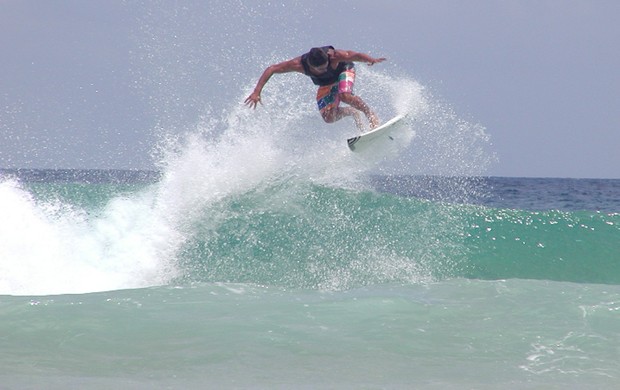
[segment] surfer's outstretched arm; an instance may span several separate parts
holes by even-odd
[[[380,63],[387,60],[383,57],[376,58],[364,53],[357,52],[348,50],[335,50],[333,54],[333,59],[339,62],[364,62],[370,66],[376,63]]]
[[[296,57],[296,58],[269,66],[265,70],[259,79],[253,92],[246,98],[245,103],[247,105],[251,108],[255,108],[260,101],[262,104],[260,95],[264,86],[272,76],[273,74],[278,73],[298,72],[303,73],[303,67],[301,63],[301,57]]]

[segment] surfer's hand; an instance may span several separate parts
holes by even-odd
[[[251,108],[256,108],[258,103],[260,102],[262,105],[260,94],[255,92],[253,92],[247,99],[246,97],[245,104],[247,105]]]
[[[367,63],[368,66],[371,66],[375,64],[375,63],[379,63],[384,61],[387,59],[382,57],[383,58],[373,58],[369,61]]]

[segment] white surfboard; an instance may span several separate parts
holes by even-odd
[[[380,126],[366,133],[347,139],[348,146],[353,151],[359,151],[366,148],[379,139],[384,139],[395,140],[390,133],[400,128],[404,123],[405,115],[397,115],[397,116],[386,122]]]

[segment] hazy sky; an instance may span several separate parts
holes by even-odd
[[[318,1],[242,1],[0,0],[0,167],[65,168],[152,168],[151,149],[163,120],[191,121],[206,103],[234,98],[254,83],[268,61],[296,56],[310,47],[327,43],[390,58],[385,70],[396,69],[414,79],[452,106],[460,117],[485,127],[499,160],[489,170],[488,175],[555,177],[620,177],[620,2],[615,0],[447,1],[384,0]]]

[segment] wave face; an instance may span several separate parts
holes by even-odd
[[[345,289],[381,283],[415,283],[425,280],[438,280],[450,277],[465,277],[475,279],[539,279],[588,283],[620,284],[620,214],[614,213],[579,211],[498,209],[490,207],[438,202],[369,191],[358,191],[315,185],[292,186],[284,185],[256,191],[219,203],[214,212],[222,217],[213,225],[205,217],[196,227],[194,239],[185,246],[182,256],[190,280],[247,282],[296,288]]]
[[[363,187],[358,180],[348,188],[293,178],[251,183],[252,173],[245,180],[225,183],[238,189],[232,194],[189,191],[162,195],[161,180],[153,184],[33,183],[26,187],[13,180],[5,180],[0,187],[4,218],[2,222],[2,287],[5,294],[38,294],[97,291],[167,284],[184,284],[200,282],[233,282],[302,289],[342,290],[389,283],[415,284],[461,277],[473,279],[537,279],[586,283],[620,284],[619,238],[620,214],[612,212],[565,210],[525,210],[434,200],[402,195],[402,182],[394,183],[391,176],[376,177]],[[462,179],[443,179],[444,186],[416,179],[415,191],[443,195],[450,187],[467,188]],[[192,177],[191,182],[206,190],[205,183],[214,178]],[[468,179],[466,184],[480,191],[485,185],[476,179]],[[546,179],[552,186],[560,179]],[[162,204],[162,198],[177,201]],[[505,191],[496,182],[497,192]]]

